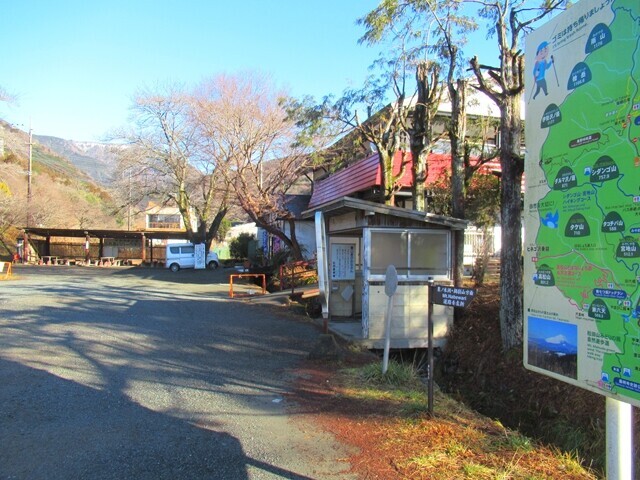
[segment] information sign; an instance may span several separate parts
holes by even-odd
[[[537,30],[528,34],[526,41],[526,129],[527,153],[525,165],[524,324],[524,363],[527,368],[640,407],[640,68],[640,2],[636,0],[581,0]]]
[[[475,296],[477,290],[469,288],[454,287],[450,286],[435,285],[432,289],[433,298],[432,302],[436,304],[465,308],[469,305]]]
[[[194,269],[206,269],[206,261],[205,244],[201,244],[195,244],[194,249]]]
[[[355,280],[355,244],[341,244],[335,243],[331,245],[331,280]]]

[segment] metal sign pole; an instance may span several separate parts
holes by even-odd
[[[433,377],[434,369],[433,338],[433,304],[434,306],[433,297],[433,281],[429,281],[428,288],[428,368],[429,372],[428,379],[428,411],[431,416],[433,414],[434,404],[434,381]]]
[[[613,398],[606,397],[606,450],[607,478],[610,480],[633,480],[633,417],[631,404],[619,401]]]
[[[329,309],[329,295],[330,295],[328,278],[329,274],[328,270],[327,247],[328,240],[326,234],[324,219],[323,215],[321,211],[316,211],[315,216],[316,242],[317,250],[317,265],[319,289],[319,296],[322,308],[323,324],[323,333],[328,335]]]
[[[389,265],[386,271],[385,280],[385,293],[388,298],[387,309],[385,321],[385,341],[383,357],[382,374],[386,374],[388,367],[390,346],[391,328],[391,321],[393,305],[393,297],[397,289],[398,281],[397,271],[394,265]]]

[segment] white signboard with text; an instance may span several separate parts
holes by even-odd
[[[331,280],[355,280],[355,244],[343,244],[335,243],[331,245]]]
[[[194,256],[195,266],[194,264],[195,269],[206,269],[206,261],[205,244],[195,244],[194,247],[195,247]]]

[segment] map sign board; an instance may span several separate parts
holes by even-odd
[[[582,0],[529,35],[526,40],[526,142],[524,223],[525,227],[524,261],[525,279],[524,304],[524,363],[527,368],[640,407],[640,11],[639,0]]]

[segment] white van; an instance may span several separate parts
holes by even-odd
[[[175,273],[182,268],[195,268],[195,246],[191,243],[175,243],[166,245],[166,259],[165,266]],[[217,254],[213,252],[209,252],[206,256],[205,265],[210,269],[217,269],[219,266],[219,260]]]

